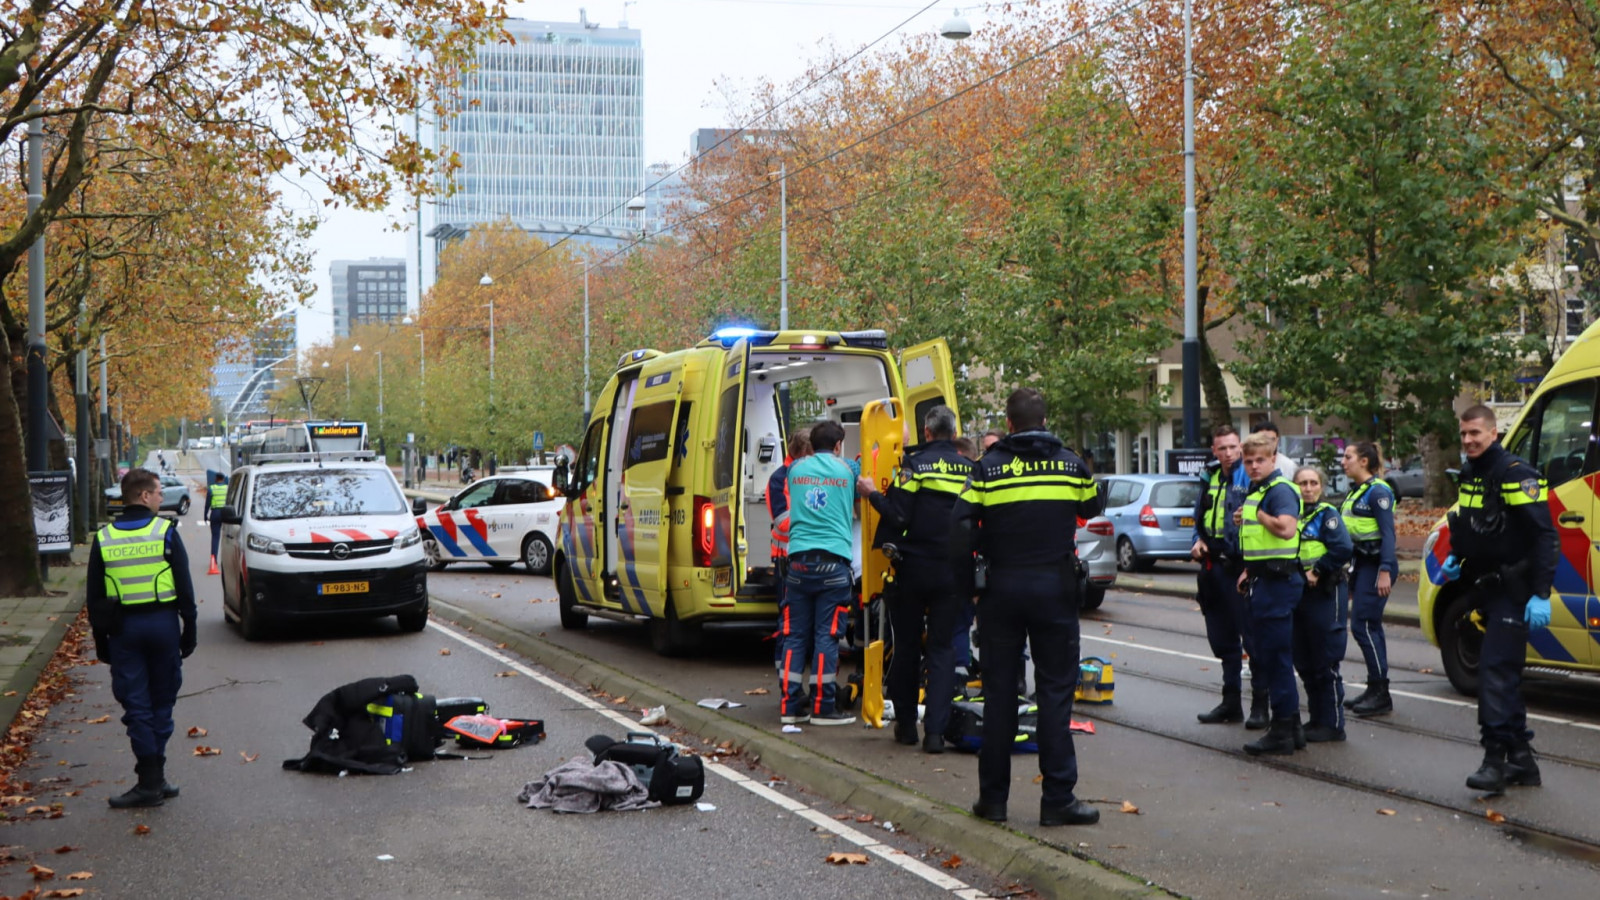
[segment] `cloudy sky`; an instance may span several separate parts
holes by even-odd
[[[614,28],[624,19],[642,34],[645,68],[645,163],[685,161],[691,132],[699,128],[744,124],[729,122],[726,97],[738,97],[763,78],[785,85],[803,73],[810,62],[823,56],[830,45],[847,54],[897,28],[897,34],[934,31],[957,10],[957,3],[928,4],[926,0],[713,0],[592,0],[588,2],[544,1],[508,4],[509,15],[530,20],[576,22],[583,8],[591,22]],[[328,269],[332,260],[382,256],[403,257],[415,243],[414,233],[389,231],[393,216],[330,211],[313,242],[318,293],[309,308],[300,311],[300,347],[332,338],[332,316]],[[974,28],[981,28],[988,16],[978,3],[960,9]],[[308,207],[321,206],[320,196],[298,196]]]

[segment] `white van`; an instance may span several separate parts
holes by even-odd
[[[396,616],[402,631],[415,632],[425,628],[428,616],[427,567],[416,517],[426,508],[420,499],[409,504],[388,467],[370,459],[350,460],[347,453],[332,454],[287,454],[233,471],[225,505],[217,511],[223,524],[219,552],[225,618],[236,623],[245,640],[259,640],[272,622],[342,615]]]

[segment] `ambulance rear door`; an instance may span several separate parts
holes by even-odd
[[[713,597],[726,597],[735,593],[743,582],[746,545],[743,535],[743,468],[745,453],[744,406],[750,354],[749,342],[742,339],[726,351],[721,364],[713,446],[712,484],[713,496],[707,499],[712,513],[711,530],[706,532],[702,511],[697,509],[696,538],[700,543],[698,557],[706,556],[712,569]]]
[[[904,349],[901,356],[901,370],[906,392],[905,407],[913,427],[913,432],[918,434],[928,411],[938,405],[948,406],[956,415],[958,433],[961,421],[955,393],[954,371],[947,342],[942,337]]]
[[[625,428],[623,495],[617,523],[620,553],[619,596],[626,610],[652,616],[665,616],[668,538],[671,516],[667,487],[677,439],[676,427],[683,382],[683,366],[667,360],[658,359],[643,368]]]

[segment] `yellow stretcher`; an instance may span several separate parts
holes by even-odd
[[[892,484],[901,462],[905,436],[905,422],[900,401],[892,398],[868,403],[863,411],[859,430],[862,475],[872,481],[879,491],[887,491]],[[860,502],[862,565],[860,602],[863,617],[867,616],[872,598],[884,594],[892,579],[890,562],[882,550],[871,546],[881,517],[864,497]],[[862,667],[862,719],[875,728],[883,728],[884,700],[884,636],[887,632],[886,603],[880,603],[875,639],[869,642],[863,654]]]

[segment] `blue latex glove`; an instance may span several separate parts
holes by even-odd
[[[1528,600],[1525,610],[1525,620],[1530,629],[1536,630],[1547,627],[1551,619],[1551,607],[1548,599],[1535,596]]]
[[[1461,576],[1462,566],[1460,560],[1451,553],[1442,563],[1438,573],[1445,583],[1456,581]]]

